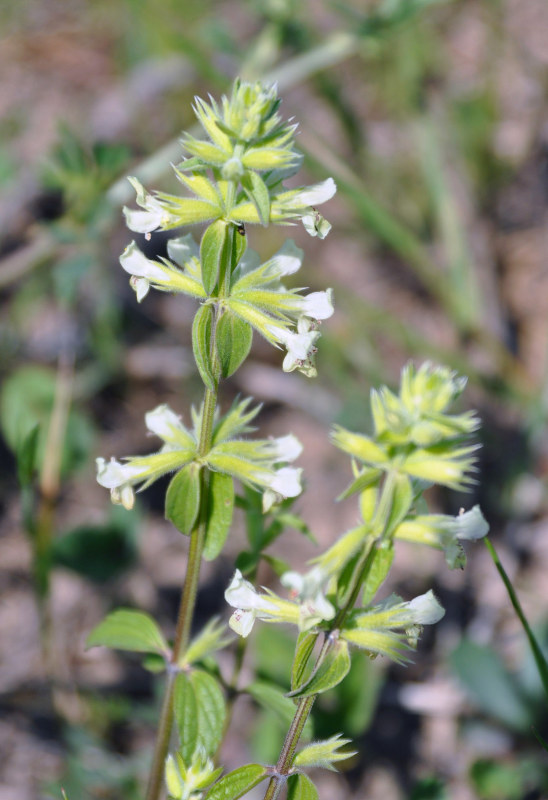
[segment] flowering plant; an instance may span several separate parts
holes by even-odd
[[[427,513],[422,493],[432,483],[463,489],[473,480],[475,446],[468,441],[479,425],[474,413],[451,414],[450,407],[464,389],[465,381],[446,368],[406,366],[397,395],[386,387],[371,394],[372,434],[368,436],[335,427],[332,443],[351,457],[353,480],[340,499],[358,495],[361,520],[314,560],[305,575],[289,570],[280,577],[288,598],[254,586],[257,558],[285,526],[298,524],[285,506],[301,492],[301,469],[292,466],[303,447],[292,434],[270,439],[250,438],[259,409],[244,398],[221,414],[218,397],[220,380],[234,374],[248,355],[254,330],[277,348],[286,348],[282,369],[314,377],[319,323],[333,315],[332,289],[305,294],[284,284],[301,267],[302,253],[290,240],[265,263],[247,245],[246,225],[291,225],[300,220],[309,234],[324,238],[331,227],[315,208],[335,194],[333,179],[308,187],[286,189],[283,182],[298,171],[301,159],[294,146],[296,126],[281,119],[275,87],[236,81],[231,94],[218,104],[197,99],[194,110],[207,138],[183,137],[187,158],[173,169],[188,194],[183,197],[147,190],[134,178],[138,210],[124,209],[128,227],[148,237],[155,231],[207,222],[199,244],[189,234],[169,240],[167,259],[150,260],[133,241],[119,258],[140,303],[151,289],[189,295],[198,303],[192,327],[193,354],[204,385],[204,402],[190,411],[191,426],[164,404],[146,414],[146,427],[164,443],[155,454],[97,461],[97,481],[110,491],[112,501],[131,509],[135,495],[163,475],[172,474],[166,495],[166,516],[190,541],[187,569],[173,644],[168,642],[151,616],[127,608],[113,612],[91,632],[87,643],[155,654],[166,662],[166,688],[146,799],[157,800],[165,787],[175,800],[235,800],[266,780],[265,800],[275,799],[286,784],[291,800],[313,800],[319,796],[307,770],[316,767],[329,768],[352,755],[340,734],[297,749],[317,696],[340,683],[349,671],[354,649],[404,663],[417,643],[423,625],[436,623],[445,613],[431,590],[409,601],[393,595],[380,600],[376,596],[391,567],[396,541],[402,539],[442,549],[450,567],[465,565],[461,541],[483,537],[488,530],[478,507],[454,517]],[[235,483],[246,487],[248,511],[257,512],[251,498],[260,492],[262,511],[274,520],[256,539],[245,569],[236,569],[224,596],[233,610],[228,626],[243,639],[249,637],[256,621],[297,626],[298,632],[289,691],[275,701],[289,707],[293,718],[276,765],[249,764],[222,775],[218,750],[229,724],[233,696],[253,691],[238,684],[241,648],[232,681],[210,668],[209,656],[230,643],[225,625],[212,620],[193,640],[190,636],[202,560],[219,557],[229,532],[236,498]],[[176,726],[179,745],[170,753],[171,730]]]

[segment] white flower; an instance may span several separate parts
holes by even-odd
[[[278,462],[292,462],[300,456],[303,450],[302,444],[300,442],[292,433],[285,436],[276,438],[271,440],[271,451],[275,461]]]
[[[161,404],[151,411],[146,413],[145,418],[145,423],[148,430],[169,444],[183,444],[187,446],[192,446],[193,442],[192,438],[183,423],[180,416],[175,413],[167,404]]]
[[[301,217],[301,221],[306,231],[310,236],[324,239],[330,231],[332,227],[331,223],[315,210],[313,210]]]
[[[445,612],[443,608],[440,604],[431,590],[424,594],[416,597],[406,604],[407,611],[410,612],[410,621],[414,624],[422,625],[427,624],[435,624],[444,616]]]
[[[482,513],[478,504],[467,512],[461,511],[455,519],[456,526],[456,535],[457,539],[462,540],[476,541],[486,536],[489,531],[489,526]]]
[[[293,240],[287,240],[279,251],[267,262],[270,266],[269,272],[278,277],[282,277],[294,274],[299,270],[302,264],[303,256],[303,251],[294,244]]]
[[[320,183],[306,187],[298,192],[291,200],[293,206],[312,207],[322,204],[330,199],[335,195],[337,188],[333,178],[330,177]]]
[[[331,317],[334,312],[333,301],[333,289],[328,289],[325,291],[314,292],[302,298],[301,311],[304,316],[317,320],[322,320]]]
[[[141,233],[149,233],[155,230],[161,226],[167,224],[171,221],[171,215],[167,213],[162,203],[145,190],[141,183],[134,177],[128,178],[136,192],[136,202],[145,211],[140,211],[124,207],[123,212],[125,216],[127,225],[131,230]]]
[[[145,278],[131,276],[130,280],[130,284],[131,288],[135,291],[138,303],[140,303],[148,293],[150,288],[150,282]]]
[[[302,468],[284,467],[270,475],[266,475],[262,481],[267,487],[263,495],[263,512],[267,513],[273,505],[279,503],[285,498],[298,496],[302,492],[301,478]]]
[[[304,575],[293,571],[284,573],[280,583],[290,590],[290,597],[297,600],[300,606],[300,630],[308,630],[324,620],[330,620],[334,618],[336,610],[325,596],[325,589],[330,577],[319,567],[314,567]]]
[[[133,240],[125,249],[119,259],[121,265],[126,272],[133,276],[145,278],[150,281],[158,281],[163,282],[167,280],[166,269],[156,262],[147,258],[137,245]]]
[[[126,247],[119,260],[124,270],[131,275],[130,284],[136,293],[139,302],[146,296],[151,285],[160,290],[164,291],[183,292],[195,297],[205,297],[205,291],[196,278],[187,271],[181,270],[174,267],[167,262],[164,264],[147,258],[134,241]],[[185,249],[190,252],[190,247],[185,248],[183,243],[172,247],[169,252],[174,251],[179,258]]]
[[[103,458],[96,458],[97,472],[97,480],[100,485],[110,490],[111,494],[111,499],[114,504],[122,504],[128,511],[134,506],[134,493],[132,484],[144,471],[142,466],[136,466],[129,464],[123,464],[113,459],[107,463]]]
[[[283,370],[287,372],[293,371],[297,369],[303,372],[309,377],[313,377],[316,373],[313,361],[313,357],[316,351],[315,343],[320,335],[319,331],[310,329],[309,323],[305,317],[301,317],[298,322],[296,333],[280,327],[271,326],[270,331],[288,350],[283,362]]]
[[[269,488],[284,498],[297,496],[302,492],[301,480],[302,468],[284,467],[275,472],[269,482]]]
[[[244,579],[242,573],[237,569],[228,588],[225,592],[225,599],[228,604],[236,608],[229,621],[229,626],[237,633],[245,638],[249,635],[256,618],[263,619],[269,619],[276,611],[276,607],[262,595],[258,593],[250,582]]]

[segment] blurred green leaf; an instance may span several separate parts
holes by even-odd
[[[91,631],[86,640],[86,648],[101,646],[137,652],[164,654],[168,651],[167,643],[153,618],[146,613],[130,609],[117,609],[109,615]]]
[[[4,437],[9,447],[16,452],[37,424],[40,428],[36,445],[35,467],[40,470],[43,462],[50,417],[54,404],[56,388],[56,372],[44,367],[32,366],[24,366],[5,379],[2,387],[0,399],[0,423]],[[84,463],[89,464],[89,454],[93,441],[93,429],[88,417],[71,407],[68,418],[61,462],[61,473],[64,477]]]
[[[413,786],[410,797],[410,800],[449,800],[449,796],[443,783],[435,777],[428,777],[419,781]]]
[[[209,478],[209,486],[208,501],[209,505],[206,535],[204,550],[204,558],[209,561],[218,557],[222,550],[232,522],[234,503],[234,483],[232,477],[221,473],[211,472]]]
[[[294,701],[284,695],[283,691],[278,687],[273,684],[262,681],[255,681],[248,686],[246,690],[256,701],[262,707],[275,713],[279,720],[287,730],[290,725],[294,716],[296,708]],[[310,719],[306,725],[303,733],[305,737],[310,737],[312,732]]]
[[[498,655],[489,647],[464,639],[450,656],[450,665],[479,708],[512,729],[520,731],[527,730],[534,721],[535,715],[520,691],[515,679],[506,671]]]
[[[26,487],[31,483],[37,464],[37,452],[40,429],[40,425],[37,423],[22,440],[17,449],[16,458],[17,456],[17,463],[18,479],[21,486]]]
[[[54,539],[52,546],[52,560],[54,565],[65,567],[90,580],[99,584],[106,582],[121,575],[135,564],[137,556],[137,549],[135,537],[134,513],[124,510],[124,517],[119,512],[119,507],[113,507],[110,521],[102,525],[88,525],[80,526]]]
[[[524,795],[524,789],[519,769],[515,766],[500,763],[487,759],[475,761],[470,770],[470,778],[475,791],[480,800],[501,800],[521,800]]]

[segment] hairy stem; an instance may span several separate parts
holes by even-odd
[[[178,616],[167,681],[160,718],[147,791],[146,800],[158,800],[161,794],[165,760],[168,752],[173,722],[173,696],[178,663],[188,646],[196,603],[202,558],[208,522],[209,478],[207,469],[202,469],[200,476],[201,484],[200,507],[196,526],[191,534],[188,560]],[[205,389],[198,455],[200,458],[207,454],[211,446],[214,418],[218,395],[217,384],[215,390]],[[225,263],[221,265],[221,275],[229,274],[232,266],[233,250],[236,245],[232,229],[229,233],[229,241],[223,257]],[[214,324],[211,339],[211,350],[212,370],[218,380],[220,369],[217,351]]]
[[[290,771],[299,741],[318,694],[302,698],[299,702],[293,719],[283,744],[276,767],[276,774],[270,780],[263,800],[276,800],[281,789],[282,782],[278,776],[286,776]],[[339,611],[331,625],[331,630],[335,631],[342,627],[347,616],[354,606],[358,598],[362,587],[373,566],[378,549],[378,545],[385,537],[387,532],[384,525],[377,540],[364,551],[355,569],[353,585],[347,595],[347,600]],[[388,473],[377,507],[377,519],[388,519],[389,505],[393,496],[394,474]],[[327,636],[315,663],[314,670],[318,668],[324,660],[332,645],[332,640],[331,636]]]

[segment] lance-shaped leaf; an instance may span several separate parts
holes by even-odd
[[[372,601],[380,587],[386,578],[393,562],[395,549],[392,542],[385,542],[382,546],[377,548],[364,585],[362,602],[365,607]]]
[[[227,234],[227,224],[222,220],[217,220],[208,227],[203,235],[200,246],[200,257],[202,269],[202,281],[207,294],[211,294],[217,283],[220,265]]]
[[[177,676],[175,682],[173,701],[174,714],[179,736],[179,747],[181,755],[185,764],[190,764],[198,743],[199,728],[197,708],[198,704],[194,688],[187,674],[181,671]]]
[[[208,561],[214,560],[222,551],[232,521],[234,505],[234,486],[232,477],[221,473],[211,472],[209,477],[208,512],[205,542],[203,556]]]
[[[250,325],[230,311],[226,311],[217,322],[216,333],[216,342],[222,376],[226,378],[231,376],[247,358],[252,344],[253,331]]]
[[[270,216],[270,196],[269,191],[263,180],[259,174],[249,170],[242,178],[241,182],[245,192],[256,208],[260,220],[263,226],[267,226]]]
[[[146,613],[130,609],[118,609],[107,616],[89,635],[86,642],[86,648],[101,646],[136,652],[155,653],[165,656],[169,651],[167,644],[155,621]]]
[[[194,755],[199,752],[206,756],[213,756],[221,741],[226,715],[226,710],[223,694],[215,678],[203,671],[197,670],[188,674],[181,672],[177,675],[174,693],[174,712],[180,739],[180,751],[185,764],[190,764]]]
[[[362,492],[370,487],[378,485],[383,474],[383,470],[376,468],[365,468],[360,471],[352,483],[337,497],[337,501],[340,501],[349,497],[357,492]]]
[[[413,492],[410,479],[407,475],[401,474],[397,474],[393,476],[392,491],[388,510],[386,515],[386,519],[381,520],[377,520],[380,528],[385,531],[385,535],[389,536],[397,525],[404,520],[413,502]]]
[[[165,516],[185,535],[190,535],[197,519],[200,505],[200,468],[198,464],[193,463],[180,470],[170,482],[166,495]]]
[[[343,734],[338,734],[329,739],[312,743],[306,746],[296,754],[293,763],[293,768],[303,768],[320,767],[335,771],[334,763],[345,760],[356,754],[356,751],[346,751],[340,752],[339,748],[343,747],[350,743],[350,739],[341,738]]]
[[[314,670],[306,682],[288,694],[289,697],[300,698],[322,693],[334,687],[340,683],[349,672],[351,664],[348,645],[344,640],[339,640],[334,642],[319,665]]]
[[[237,800],[246,794],[263,780],[269,776],[266,768],[259,764],[248,764],[230,772],[218,781],[209,791],[203,800]]]
[[[201,377],[206,387],[211,391],[215,391],[216,385],[216,380],[211,359],[211,341],[212,325],[214,310],[210,305],[202,305],[197,312],[194,318],[192,329],[192,342],[195,361]]]
[[[299,634],[296,647],[295,655],[292,668],[291,685],[291,689],[293,690],[303,685],[306,676],[309,671],[309,667],[310,659],[318,638],[318,634],[313,632],[304,632]]]
[[[226,717],[226,708],[223,693],[216,679],[208,673],[201,670],[197,670],[190,673],[190,681],[194,690],[197,704],[198,734],[198,746],[209,756],[213,756],[217,750],[222,739]]]
[[[290,775],[288,779],[288,787],[287,800],[318,800],[319,796],[316,787],[309,777],[303,773],[294,775]]]

